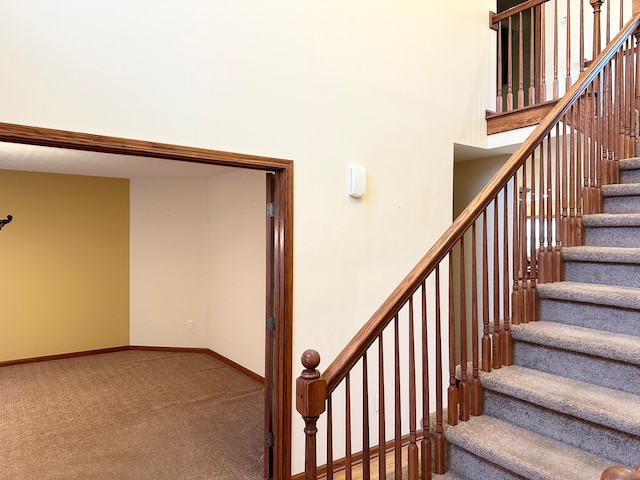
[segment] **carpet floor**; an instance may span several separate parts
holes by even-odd
[[[150,480],[259,479],[263,477],[263,385],[206,354],[138,351],[124,351],[113,353],[0,368],[0,478],[5,480],[122,479]]]

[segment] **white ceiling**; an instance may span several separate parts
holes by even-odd
[[[487,149],[458,144],[454,144],[454,162],[463,162],[506,155],[510,155],[514,153],[520,145],[520,144],[509,145],[495,148]]]
[[[82,151],[12,143],[0,142],[0,169],[94,176],[123,178],[210,177],[220,175],[235,170],[234,168],[212,165],[145,157]]]

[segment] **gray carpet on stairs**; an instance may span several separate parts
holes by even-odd
[[[553,284],[538,285],[539,303],[539,321],[512,327],[515,365],[482,374],[484,415],[445,429],[449,444],[448,459],[450,467],[449,475],[458,480],[495,479],[598,480],[603,470],[616,463],[634,469],[640,460],[640,158],[620,160],[622,185],[603,186],[605,214],[584,216],[584,246],[563,249],[564,281]]]

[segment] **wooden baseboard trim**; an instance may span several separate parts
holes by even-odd
[[[86,356],[125,351],[129,349],[129,346],[120,346],[116,347],[112,347],[108,348],[60,354],[26,358],[4,361],[0,361],[0,367],[48,361],[65,359]]]
[[[162,351],[188,353],[202,353],[207,354],[219,360],[238,371],[263,384],[265,383],[265,379],[261,376],[222,355],[210,349],[206,348],[182,347],[145,346],[132,346],[127,347],[131,350],[152,351]]]
[[[52,355],[19,359],[4,361],[0,361],[0,367],[57,360],[94,355],[118,352],[130,350],[147,351],[157,351],[187,353],[203,353],[211,356],[231,367],[243,374],[263,384],[265,383],[265,379],[261,376],[222,355],[207,348],[182,347],[145,346],[133,345],[125,345],[116,347]]]

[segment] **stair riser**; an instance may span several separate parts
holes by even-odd
[[[513,346],[514,364],[520,366],[545,372],[633,394],[640,395],[640,384],[637,380],[640,375],[640,366],[585,354],[522,341],[514,340]]]
[[[631,170],[620,170],[620,183],[640,183],[640,169],[635,169]]]
[[[523,477],[515,474],[494,464],[487,460],[479,457],[456,445],[449,445],[449,463],[451,471],[455,474],[464,479],[471,480],[487,479],[496,480],[522,480]]]
[[[636,466],[637,458],[636,454],[640,449],[640,438],[629,434],[608,428],[568,415],[533,404],[514,397],[485,389],[484,402],[484,413],[517,426],[611,460],[615,464],[621,464],[631,468]]]
[[[615,307],[574,302],[570,301],[540,298],[539,305],[539,319],[606,331],[631,335],[640,336],[640,311]]]
[[[588,246],[616,247],[627,248],[640,248],[640,236],[638,233],[638,227],[584,227],[584,244]]]
[[[635,287],[640,287],[640,264],[604,263],[594,262],[565,260],[564,265],[564,280],[567,281]]]
[[[636,196],[621,196],[619,197],[605,197],[603,205],[603,213],[620,214],[629,214],[640,213],[640,197]]]

